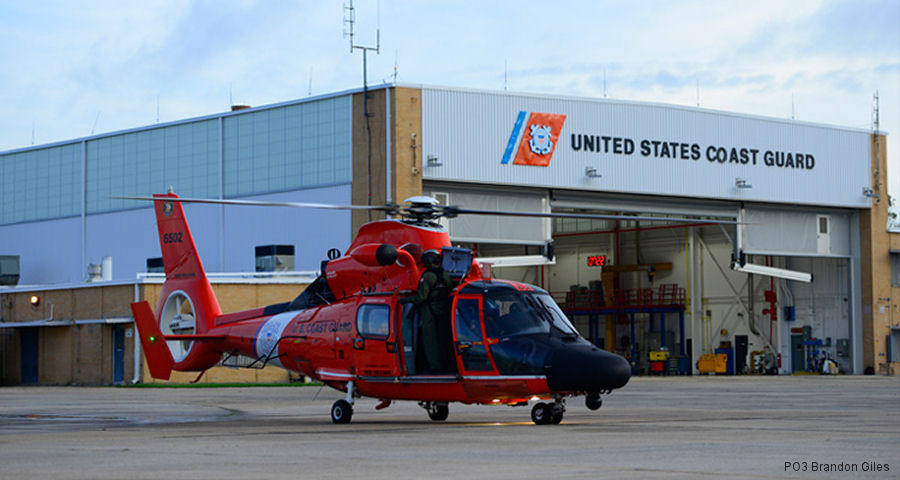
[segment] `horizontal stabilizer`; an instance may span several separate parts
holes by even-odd
[[[136,303],[132,303],[131,307],[142,346],[151,376],[157,379],[168,380],[175,362],[157,323],[156,318],[148,302],[143,301]]]
[[[225,340],[226,336],[222,334],[175,334],[171,335],[165,335],[163,339],[167,340],[199,341]]]

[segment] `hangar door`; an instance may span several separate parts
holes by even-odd
[[[783,370],[789,373],[813,369],[820,358],[826,356],[834,360],[844,372],[854,372],[861,361],[861,323],[854,312],[858,294],[853,287],[852,274],[858,246],[854,245],[855,217],[851,212],[833,209],[798,209],[790,210],[756,207],[743,209],[738,248],[747,255],[747,262],[757,264],[767,263],[779,268],[812,274],[813,282],[807,283],[753,276],[753,290],[756,294],[774,287],[779,305],[781,332],[779,343],[783,358]]]

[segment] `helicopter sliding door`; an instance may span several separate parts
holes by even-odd
[[[390,303],[384,303],[380,301],[369,299],[365,302],[358,305],[356,317],[356,330],[357,334],[353,341],[354,358],[360,377],[381,377],[392,378],[400,375],[399,355],[395,330],[392,320]]]
[[[491,361],[484,338],[482,315],[482,297],[477,295],[469,296],[461,295],[456,298],[453,318],[454,330],[454,343],[460,369],[460,373],[485,372],[496,373]]]

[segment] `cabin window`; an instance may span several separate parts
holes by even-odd
[[[390,306],[383,304],[365,304],[359,307],[357,314],[357,330],[360,336],[365,338],[382,339],[388,338],[389,334]]]

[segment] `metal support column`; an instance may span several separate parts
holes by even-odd
[[[660,327],[661,345],[661,349],[666,349],[666,343],[665,336],[666,338],[665,319],[665,312],[660,312]],[[652,320],[652,313],[651,318]]]
[[[635,332],[635,328],[634,313],[630,313],[631,344],[631,362],[635,365],[640,363],[636,361],[636,351],[635,347],[636,343]]]
[[[698,264],[696,233],[694,228],[688,230],[688,253],[690,296],[691,334],[693,339],[691,356],[695,360],[691,366],[693,373],[698,374],[696,362],[700,355],[700,349],[706,339],[702,339],[702,315],[701,310],[702,298],[698,272]]]

